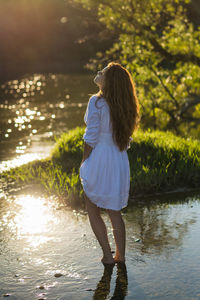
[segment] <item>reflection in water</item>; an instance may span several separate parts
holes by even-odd
[[[117,276],[116,280],[114,293],[111,299],[114,300],[121,299],[121,300],[125,299],[125,297],[127,293],[128,282],[127,269],[125,264],[117,263]]]
[[[188,203],[182,203],[180,211],[177,211],[178,199],[173,199],[172,196],[168,196],[171,203],[167,201],[167,196],[166,198],[166,202],[162,203],[164,196],[160,196],[159,202],[154,204],[147,204],[142,207],[139,205],[134,207],[134,209],[128,208],[129,213],[127,217],[126,224],[129,231],[127,235],[130,237],[131,242],[134,246],[140,253],[140,255],[151,253],[155,255],[162,254],[168,255],[172,254],[173,250],[177,251],[182,245],[184,238],[187,234],[191,225],[197,222],[197,216],[189,214],[189,211],[193,206]],[[173,206],[172,201],[175,201]],[[157,195],[155,198],[159,198]],[[178,197],[178,194],[175,196]]]
[[[127,295],[128,280],[126,264],[122,263],[117,263],[117,276],[115,284],[115,289],[113,295],[110,299],[115,300],[119,299],[121,300],[125,299],[126,293]],[[109,294],[110,290],[110,283],[113,271],[113,266],[105,266],[103,275],[96,288],[93,298],[93,300],[101,300],[106,299]]]
[[[111,278],[113,271],[113,266],[105,266],[103,275],[96,288],[95,291],[93,298],[93,300],[101,300],[106,299],[110,291],[110,284]]]

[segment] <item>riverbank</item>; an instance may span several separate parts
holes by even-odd
[[[181,138],[176,136],[170,132],[152,131],[145,131],[139,130],[133,134],[133,140],[130,148],[127,152],[129,157],[131,177],[130,188],[130,197],[144,196],[149,194],[167,192],[179,189],[192,189],[199,188],[200,178],[200,143],[198,140]],[[63,133],[60,138],[56,140],[55,145],[50,156],[46,159],[34,161],[16,168],[10,170],[1,174],[1,180],[5,182],[13,182],[17,185],[35,183],[40,184],[48,195],[53,194],[63,199],[66,204],[74,207],[83,205],[82,198],[82,187],[80,182],[79,173],[80,163],[82,159],[84,127],[77,127],[67,133]]]

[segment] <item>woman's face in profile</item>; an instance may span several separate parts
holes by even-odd
[[[105,74],[105,73],[108,68],[109,67],[106,67],[102,70],[97,72],[97,74],[95,78],[94,79],[94,83],[98,85],[100,89],[102,89],[104,84]]]

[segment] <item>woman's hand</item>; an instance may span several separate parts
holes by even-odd
[[[85,160],[86,159],[82,159],[80,166],[82,165]]]
[[[81,166],[82,164],[89,156],[93,149],[93,148],[86,143],[84,141],[83,159],[82,157]]]

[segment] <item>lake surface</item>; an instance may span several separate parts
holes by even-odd
[[[112,271],[105,269],[100,261],[102,257],[102,252],[89,223],[87,212],[80,210],[70,210],[55,197],[45,197],[37,186],[25,186],[21,189],[3,189],[3,182],[0,182],[0,299],[17,299],[21,300],[44,299],[96,300],[107,299],[130,299],[195,300],[200,299],[200,269],[199,265],[200,257],[200,192],[180,193],[157,195],[144,199],[130,199],[128,207],[123,210],[123,216],[126,228],[126,269],[116,265]],[[37,158],[48,156],[55,142],[54,137],[75,127],[84,125],[83,118],[89,96],[97,91],[92,75],[84,74],[63,75],[59,74],[33,74],[17,80],[10,81],[1,85],[0,98],[0,170],[2,171]],[[110,222],[105,210],[101,211],[108,228],[108,234],[112,250],[115,251],[114,239]]]
[[[77,126],[84,126],[83,118],[90,95],[99,91],[93,81],[94,76],[86,74],[50,74],[33,74],[17,80],[8,81],[0,86],[0,170],[5,170],[17,165],[39,158],[48,156],[52,147],[55,142],[55,137],[59,137],[62,132],[66,132],[71,129]]]
[[[200,229],[200,195],[177,194],[154,197],[154,203],[149,198],[148,205],[143,204],[142,199],[136,204],[130,202],[129,207],[123,210],[123,216],[125,223],[127,235],[126,240],[126,271],[115,266],[110,274],[105,270],[100,261],[102,257],[102,252],[89,224],[88,215],[83,211],[68,210],[64,205],[54,198],[46,198],[36,192],[24,191],[1,195],[0,218],[0,299],[5,299],[4,295],[10,295],[8,299],[30,300],[35,299],[86,299],[158,299],[179,300],[200,299],[200,269],[199,265],[200,257],[200,241],[199,237]],[[102,216],[108,226],[108,235],[112,250],[115,251],[115,247],[111,224],[106,212],[102,209]]]

